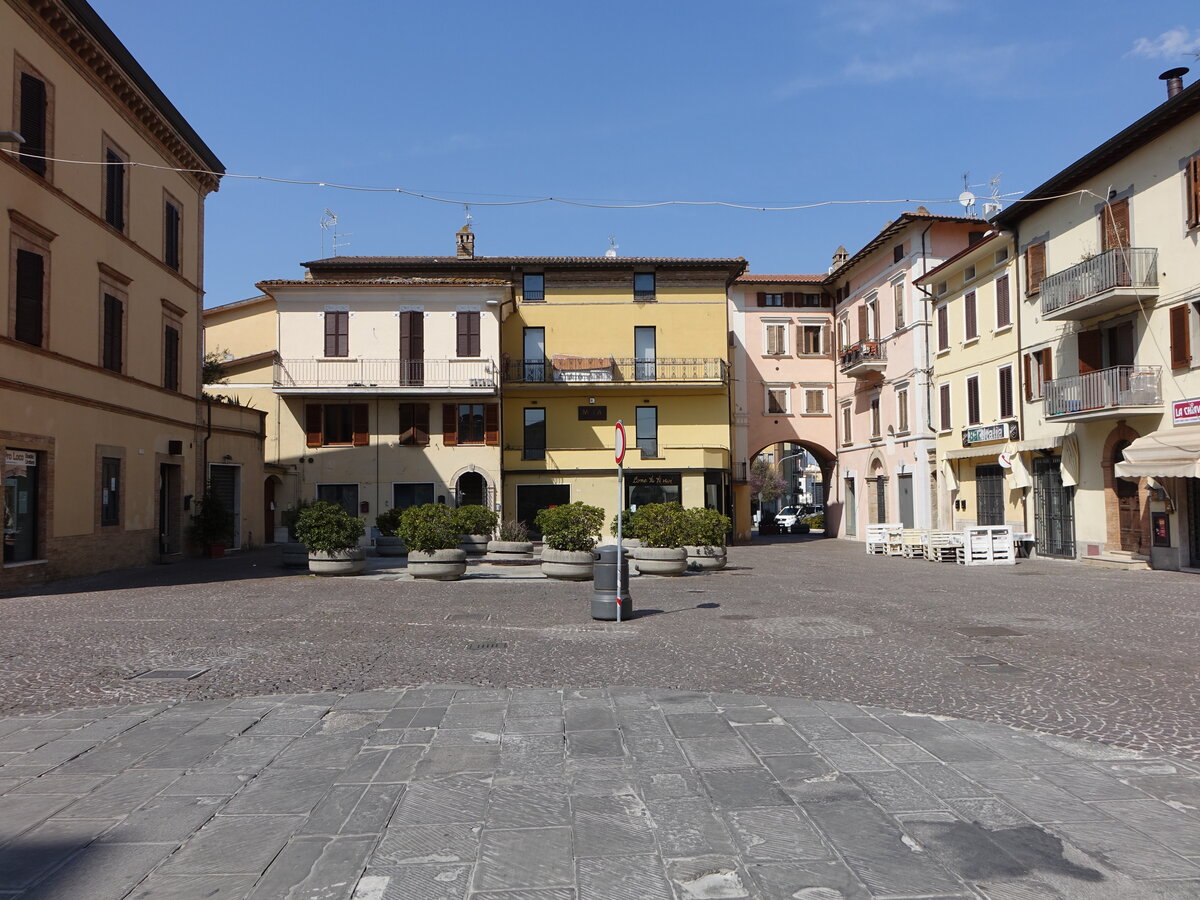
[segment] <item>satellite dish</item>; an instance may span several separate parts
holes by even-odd
[[[976,197],[972,192],[965,190],[959,195],[958,200],[965,209],[971,208],[976,202]]]
[[[998,462],[1000,466],[1006,469],[1012,468],[1013,462],[1012,453],[1002,452],[998,456]]]

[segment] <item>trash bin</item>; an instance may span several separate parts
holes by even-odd
[[[594,566],[594,591],[591,603],[591,615],[594,620],[613,621],[618,620],[617,595],[617,572],[618,548],[614,545],[606,545],[594,549],[597,560]],[[620,620],[632,619],[633,607],[629,591],[628,550],[620,561],[620,574],[622,589],[620,613]]]

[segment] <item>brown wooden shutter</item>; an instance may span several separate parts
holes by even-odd
[[[1110,202],[1101,210],[1102,234],[1102,250],[1106,251],[1117,248],[1129,246],[1129,202],[1127,198]]]
[[[443,441],[445,446],[453,446],[457,444],[457,427],[458,423],[457,408],[455,404],[447,403],[442,404],[442,421]]]
[[[1103,339],[1102,332],[1098,329],[1080,332],[1077,336],[1078,352],[1078,368],[1081,375],[1100,370],[1103,366]]]
[[[858,332],[860,341],[864,341],[868,340],[868,320],[869,312],[865,304],[860,304],[858,308]]]
[[[320,404],[308,404],[305,408],[306,430],[306,447],[320,447],[323,443],[323,419],[324,407]]]
[[[461,357],[476,357],[480,355],[480,313],[472,311],[456,313],[456,356]]]
[[[757,307],[766,307],[766,292],[761,292],[757,292]]]
[[[409,311],[401,313],[400,355],[402,359],[419,360],[424,357],[423,334],[424,314],[419,311]]]
[[[1026,250],[1026,295],[1031,296],[1040,293],[1040,284],[1045,277],[1046,259],[1044,242],[1029,245]]]
[[[999,277],[996,281],[996,322],[997,328],[1002,328],[1011,324],[1011,314],[1009,294],[1009,276],[1006,274]]]
[[[351,404],[352,410],[353,433],[352,442],[353,446],[364,446],[370,443],[369,421],[369,405],[364,403]]]
[[[1025,353],[1023,358],[1024,395],[1027,402],[1032,401],[1033,397],[1032,370],[1032,354]]]
[[[939,390],[940,416],[939,424],[941,430],[949,430],[951,427],[951,406],[950,385],[941,385]]]
[[[785,292],[783,295],[783,307],[795,307],[795,296],[794,292]]]
[[[1014,415],[1013,392],[1013,368],[1009,366],[999,369],[1000,418],[1010,418]]]
[[[484,418],[485,444],[494,446],[499,444],[499,404],[495,403],[485,404],[484,411]]]
[[[172,269],[179,270],[181,266],[181,214],[179,208],[171,202],[166,202],[164,208],[164,262]]]
[[[948,306],[942,305],[937,310],[937,323],[938,333],[937,338],[939,350],[949,349],[949,343]]]
[[[1043,360],[1043,384],[1053,380],[1053,354],[1051,348],[1045,348],[1041,351]]]
[[[978,337],[977,306],[977,300],[976,293],[974,290],[965,293],[964,300],[965,331],[967,339]]]
[[[165,326],[164,337],[164,363],[163,384],[164,388],[174,391],[179,390],[179,357],[180,337],[179,330],[171,326]]]
[[[411,405],[412,411],[412,421],[413,443],[420,446],[427,446],[430,441],[429,429],[430,403],[415,403]]]
[[[1187,224],[1188,228],[1200,227],[1200,153],[1196,153],[1188,160],[1185,177],[1186,181],[1187,211]]]
[[[17,340],[40,347],[43,341],[44,303],[43,293],[45,260],[42,255],[18,248],[17,253],[16,300],[14,336]]]
[[[1189,366],[1191,361],[1190,350],[1189,317],[1188,305],[1184,304],[1171,308],[1170,313],[1170,332],[1171,350],[1170,355],[1172,368],[1184,368]]]
[[[414,404],[408,403],[400,403],[399,408],[398,433],[398,442],[402,445],[415,444],[413,431],[414,421]]]
[[[46,145],[47,95],[45,83],[39,79],[26,73],[22,73],[20,81],[20,133],[26,142],[17,148],[22,155],[18,158],[26,167],[42,176],[46,175]]]

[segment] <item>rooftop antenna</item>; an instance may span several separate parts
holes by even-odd
[[[339,232],[337,228],[338,216],[326,207],[320,223],[322,230],[322,253],[325,253],[325,231],[331,232],[331,248],[333,256],[337,256],[339,248],[349,246],[349,242],[340,241],[340,238],[351,236],[354,234]]]
[[[608,236],[609,243],[609,247],[605,254],[605,258],[616,258],[618,255],[617,251],[619,246],[616,241],[615,233]]]
[[[976,195],[969,190],[969,171],[962,174],[964,189],[957,199],[964,208],[965,213],[969,216],[975,216],[975,211]]]
[[[983,204],[983,216],[988,219],[1003,210],[1003,203],[999,191],[999,187],[1002,176],[1002,173],[998,173],[989,180],[988,184],[990,188],[990,199]]]
[[[473,219],[473,217],[470,211],[470,204],[464,204],[464,213],[465,217],[464,224],[469,225]]]

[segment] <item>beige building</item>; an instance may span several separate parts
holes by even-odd
[[[0,79],[0,110],[13,111],[0,130],[18,130],[25,142],[0,144],[0,187],[9,235],[0,262],[0,450],[3,454],[3,561],[0,590],[55,578],[147,562],[185,550],[189,499],[202,492],[207,454],[225,465],[259,467],[260,415],[218,405],[210,412],[199,400],[199,322],[202,296],[203,206],[206,195],[217,189],[221,163],[84,0],[6,0],[0,4],[0,61],[9,75]],[[135,162],[166,168],[128,167]]]

